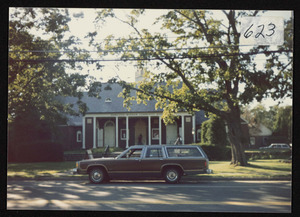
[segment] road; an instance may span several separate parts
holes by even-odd
[[[8,181],[7,186],[7,210],[14,210],[86,210],[109,211],[166,211],[173,212],[177,211],[188,212],[244,212],[277,213],[291,213],[291,182],[287,181],[213,181],[191,182],[183,182],[174,185],[159,181],[153,181],[148,182],[136,181],[115,181],[100,185],[92,184],[86,181]]]

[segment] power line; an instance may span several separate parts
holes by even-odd
[[[159,49],[145,49],[141,50],[137,49],[125,50],[120,50],[121,47],[118,47],[114,49],[110,50],[104,50],[100,49],[96,51],[80,50],[61,50],[63,51],[57,50],[11,50],[8,52],[13,53],[90,53],[109,52],[113,52],[117,53],[126,51],[127,52],[138,52],[153,51],[151,52],[160,51],[168,51],[187,50],[207,49],[225,48],[241,46],[252,46],[250,45],[233,45],[229,46],[213,46],[209,47],[205,46],[201,47],[195,47],[179,48]]]
[[[183,59],[204,58],[218,58],[223,57],[238,56],[240,55],[245,56],[261,54],[281,53],[286,52],[292,52],[292,50],[277,50],[273,51],[262,51],[258,52],[238,53],[223,54],[205,55],[192,55],[194,56],[188,55],[180,57],[163,57],[141,58],[121,59],[84,59],[86,60],[80,59],[34,59],[36,60],[30,59],[11,59],[8,61],[13,62],[21,62],[32,63],[53,62],[85,62],[89,63],[102,62],[110,62],[114,61],[115,62],[120,61],[118,62],[135,61],[143,61],[164,60],[168,60]]]

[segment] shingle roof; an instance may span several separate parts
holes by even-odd
[[[119,93],[122,91],[122,87],[118,84],[114,84],[102,83],[102,90],[100,94],[101,99],[94,97],[89,97],[87,93],[84,93],[82,100],[87,105],[88,109],[87,114],[93,114],[98,113],[96,114],[111,113],[121,113],[150,112],[162,112],[164,109],[155,109],[156,100],[147,101],[147,105],[142,104],[144,103],[139,104],[135,101],[132,101],[132,105],[130,107],[130,112],[127,108],[123,107],[123,103],[124,99],[122,97],[118,97]],[[82,116],[77,117],[73,116],[68,116],[69,120],[68,125],[79,125],[82,121]],[[198,111],[200,112],[196,112],[196,125],[200,124],[207,119],[205,116],[203,111]],[[77,98],[73,97],[66,97],[62,99],[65,103],[76,103]],[[105,102],[108,98],[112,102]],[[106,88],[109,86],[111,88]]]

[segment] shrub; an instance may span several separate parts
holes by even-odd
[[[16,153],[14,161],[17,162],[56,162],[63,161],[63,149],[61,144],[57,143],[41,141],[42,142],[37,142],[26,144],[18,145],[14,150]]]
[[[249,160],[264,159],[283,159],[288,158],[292,155],[291,150],[246,150],[245,153]]]
[[[221,146],[213,144],[207,143],[199,143],[195,145],[197,145],[201,147],[207,155],[209,159],[210,160],[215,161],[219,161],[230,160],[231,158],[231,148],[227,146]]]
[[[217,117],[212,117],[212,118],[202,123],[201,130],[201,138],[202,143],[207,143],[214,144],[217,146],[226,146],[228,142],[227,140],[227,136],[225,128],[225,124],[223,120],[221,118]]]

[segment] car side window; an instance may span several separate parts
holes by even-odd
[[[161,158],[162,156],[162,152],[161,148],[148,148],[146,154],[146,158]]]

